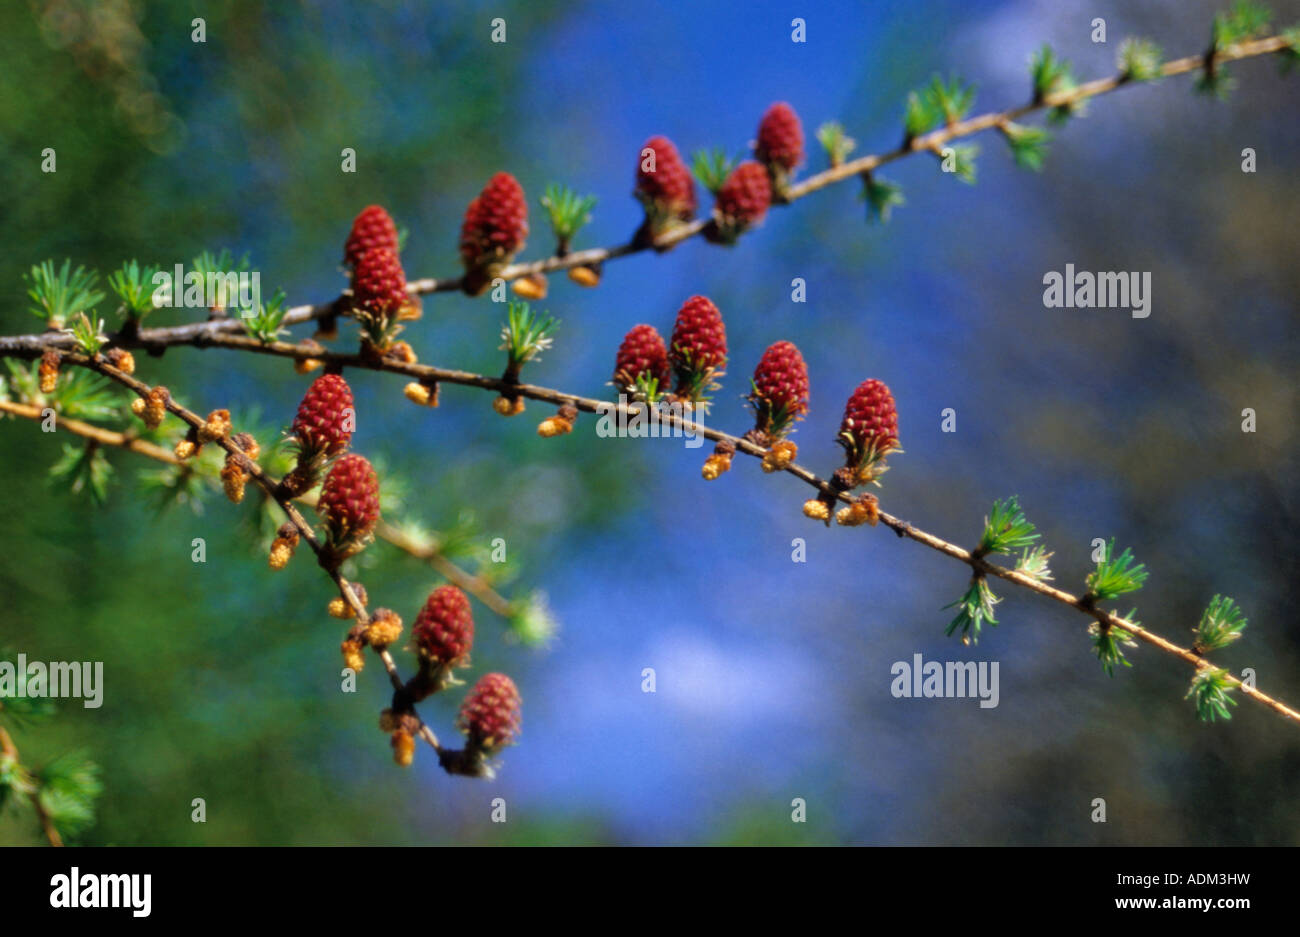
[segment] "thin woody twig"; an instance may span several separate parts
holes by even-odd
[[[896,149],[883,154],[867,155],[821,172],[790,188],[789,199],[794,200],[830,185],[862,174],[915,153],[940,149],[948,142],[998,128],[1036,112],[1074,104],[1136,84],[1121,73],[1084,83],[1069,90],[1046,95],[1039,101],[1001,111],[990,112],[953,123],[917,137]],[[1279,35],[1225,47],[1211,57],[1215,64],[1275,53],[1291,46],[1286,37]],[[1159,70],[1160,77],[1169,77],[1196,71],[1207,66],[1207,55],[1199,54],[1165,62]]]
[[[836,183],[859,177],[877,168],[920,152],[935,152],[954,140],[997,129],[1033,113],[1071,105],[1138,84],[1122,73],[1085,82],[1069,90],[1050,94],[1027,104],[964,119],[919,136],[890,151],[867,155],[833,166],[789,187],[781,204],[788,204]],[[669,232],[649,244],[636,239],[616,245],[557,254],[542,259],[511,264],[498,274],[507,282],[530,275],[594,265],[653,249],[664,250],[703,233],[709,222],[699,218]],[[1232,44],[1209,54],[1190,55],[1163,63],[1159,70],[1160,77],[1172,77],[1248,58],[1278,53],[1291,47],[1291,41],[1283,34]],[[242,318],[221,316],[204,322],[161,328],[139,329],[131,346],[159,351],[175,344],[202,344],[205,339],[245,331]],[[72,336],[56,331],[0,338],[0,355],[32,357],[49,348],[71,348],[75,344]],[[293,307],[286,312],[282,323],[285,327],[346,314],[349,291],[344,290],[340,296],[326,303]],[[461,276],[408,280],[407,291],[416,296],[462,289]],[[115,343],[126,337],[119,334],[109,337]]]
[[[173,327],[133,330],[109,336],[109,344],[160,353],[170,346],[214,347],[298,359],[319,359],[335,370],[350,367],[404,374],[428,384],[436,382],[467,386],[551,403],[589,413],[639,415],[646,404],[603,401],[475,373],[340,352],[284,342],[264,342],[241,335],[245,324],[238,318],[216,318],[206,322]],[[1134,83],[1123,73],[1037,98],[1028,104],[957,121],[909,140],[895,150],[851,160],[813,175],[786,190],[784,202],[789,203],[838,182],[861,176],[877,168],[918,152],[937,152],[953,140],[1000,128],[1033,112],[1072,105]],[[878,521],[905,537],[970,566],[974,573],[992,575],[1086,614],[1105,628],[1116,628],[1191,665],[1198,672],[1215,668],[1201,655],[1097,606],[1089,595],[1076,596],[1019,571],[994,564],[984,556],[937,537],[882,511]],[[503,280],[595,264],[654,248],[664,249],[701,234],[709,224],[702,218],[678,228],[651,245],[638,241],[512,264],[500,273]],[[1166,78],[1293,47],[1284,35],[1243,42],[1164,63],[1158,73]],[[48,348],[73,349],[76,341],[64,332],[0,338],[0,357],[35,358]],[[729,446],[752,457],[762,458],[768,451],[741,437],[733,436],[669,411],[658,415],[667,424]],[[316,554],[322,547],[292,503],[277,496],[277,482],[249,459],[250,475],[276,500]],[[346,315],[349,304],[347,291],[330,303],[290,308],[282,322],[286,326]],[[99,359],[68,352],[63,360],[98,371],[142,395],[150,388]],[[1223,679],[1250,698],[1292,721],[1300,721],[1297,710],[1226,673]],[[847,492],[793,462],[782,468],[833,501],[852,501]],[[461,277],[409,281],[407,288],[411,294],[421,295],[461,289]],[[362,624],[370,618],[347,581],[335,570],[330,574]],[[405,686],[387,649],[377,649],[396,691]],[[198,415],[169,402],[167,409],[194,428],[203,424]],[[420,735],[441,752],[435,735],[421,722]],[[238,451],[228,439],[219,441],[228,452]]]
[[[920,529],[882,510],[878,520],[899,535],[963,562],[977,572],[989,574],[1039,594],[1088,615],[1106,627],[1117,627],[1138,639],[1193,666],[1196,671],[1216,668],[1204,657],[1118,615],[1098,607],[1094,602],[1054,587],[1024,573],[991,563],[987,558]],[[634,416],[642,415],[645,403],[613,402],[580,396],[530,384],[507,382],[501,379],[473,373],[353,355],[317,352],[315,356],[335,364],[390,372],[500,392],[507,389],[519,396],[560,405],[569,404],[583,413]],[[656,416],[671,427],[717,442],[723,442],[752,457],[762,459],[768,451],[741,436],[734,436],[683,416],[670,409],[660,410]],[[1300,712],[1228,673],[1224,678],[1249,698],[1300,725]],[[793,461],[782,470],[837,501],[852,503],[852,495]],[[105,365],[77,356],[68,358],[74,363],[89,366],[121,381],[138,393],[147,393],[149,387]],[[301,357],[305,349],[280,342],[260,348],[264,353]],[[333,574],[360,617],[366,614],[337,573]],[[188,414],[187,423],[201,425],[199,417],[171,404],[168,409]],[[397,689],[401,682],[389,657],[384,661]],[[308,532],[304,537],[319,553],[319,546]]]
[[[484,576],[468,572],[450,560],[435,546],[429,546],[416,542],[395,526],[380,519],[375,532],[379,538],[416,558],[424,561],[450,582],[475,597],[497,615],[507,619],[513,612],[511,602],[495,590]]]
[[[110,430],[82,421],[64,417],[51,410],[56,425],[74,434],[104,445],[108,445],[134,452],[165,463],[176,464],[180,462],[170,450],[127,433]],[[31,404],[0,400],[0,412],[37,421],[45,419],[45,409]]]
[[[503,617],[509,617],[513,611],[511,601],[495,590],[485,577],[468,572],[451,560],[436,547],[416,542],[397,527],[381,520],[376,528],[376,536],[415,558],[427,563],[446,579],[477,599],[493,612]],[[55,414],[56,425],[75,435],[109,446],[136,453],[166,464],[182,464],[172,451],[156,444],[134,437],[128,432],[116,431]],[[44,419],[45,409],[29,404],[0,400],[0,412],[37,421]],[[315,505],[314,495],[294,499],[310,507]]]
[[[28,792],[28,796],[44,834],[51,846],[60,847],[64,845],[62,838],[48,812],[41,802],[39,789],[33,789]],[[11,736],[4,727],[0,725],[0,753],[10,758],[18,764],[19,752]]]
[[[215,440],[215,444],[239,459],[241,465],[270,498],[274,499],[318,559],[324,554],[324,548],[293,502],[280,494],[280,481],[269,475],[256,461],[249,457],[227,436]],[[151,387],[100,359],[78,354],[69,354],[64,357],[65,362],[98,372],[125,386],[143,398],[147,398]],[[348,581],[335,566],[324,568],[339,590],[340,594],[353,610],[358,624],[367,626],[371,619],[367,610]],[[386,648],[373,648],[381,660],[395,691],[401,692],[406,685],[391,655]],[[178,404],[169,397],[165,405],[167,410],[196,430],[206,423],[199,415]],[[412,705],[409,711],[418,723],[418,734],[441,756],[444,751],[435,734],[419,716]]]

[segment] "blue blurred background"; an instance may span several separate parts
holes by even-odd
[[[411,482],[403,513],[443,530],[472,510],[481,544],[503,536],[519,578],[502,588],[545,590],[562,631],[545,651],[515,645],[480,604],[474,672],[507,670],[524,693],[524,735],[491,785],[446,777],[422,750],[412,771],[397,770],[374,720],[389,693],[373,665],[354,696],[338,693],[338,623],[324,616],[329,584],[307,560],[273,576],[228,503],[156,515],[140,505],[132,456],[114,455],[120,483],[104,509],[49,490],[43,475],[60,448],[25,422],[0,425],[5,550],[0,551],[0,642],[39,658],[105,661],[104,708],[74,709],[18,742],[38,757],[82,745],[103,765],[106,790],[90,843],[1300,843],[1300,736],[1274,714],[1244,703],[1230,724],[1202,725],[1186,700],[1187,667],[1143,647],[1110,679],[1093,658],[1081,615],[1007,589],[998,624],[970,649],[942,633],[968,577],[956,563],[880,529],[821,528],[799,512],[808,490],[745,459],[713,485],[699,479],[705,451],[671,440],[600,440],[590,419],[556,441],[535,436],[543,407],[505,422],[482,392],[447,386],[437,411],[413,409],[392,377],[350,372],[361,418],[353,446]],[[1015,494],[1045,535],[1060,587],[1080,592],[1094,538],[1114,536],[1152,570],[1135,603],[1143,623],[1181,642],[1214,592],[1235,596],[1251,620],[1246,639],[1220,656],[1284,699],[1300,701],[1300,636],[1295,615],[1297,188],[1300,86],[1260,59],[1232,67],[1240,85],[1226,103],[1195,95],[1186,77],[1105,96],[1059,132],[1041,175],[1017,169],[999,138],[981,135],[978,185],[965,186],[922,156],[886,168],[908,197],[888,226],[870,225],[856,185],[842,184],[780,209],[732,250],[701,242],[609,263],[594,291],[553,276],[544,306],[563,320],[555,347],[525,373],[534,382],[600,397],[623,332],[643,321],[666,333],[686,296],[710,295],[727,320],[732,364],[711,421],[742,433],[748,372],[771,341],[795,340],[810,366],[812,410],[795,435],[804,465],[829,473],[844,399],[863,378],[882,378],[897,397],[903,447],[880,493],[885,509],[947,539],[973,545],[992,499]],[[128,257],[168,265],[223,246],[242,254],[294,303],[330,300],[344,284],[337,261],[353,215],[369,202],[383,203],[410,232],[402,258],[408,276],[455,276],[460,213],[494,171],[512,171],[530,197],[530,259],[553,250],[537,197],[554,180],[600,199],[576,247],[621,243],[640,221],[630,188],[641,142],[664,133],[686,154],[710,146],[741,154],[770,102],[788,100],[804,120],[812,172],[825,165],[812,131],[838,119],[867,153],[897,145],[905,95],[940,71],[977,84],[977,112],[1029,98],[1028,56],[1048,41],[1086,78],[1110,73],[1124,36],[1148,36],[1174,57],[1204,50],[1215,5],[1202,2],[553,3],[195,4],[41,1],[0,12],[0,144],[7,183],[0,191],[5,333],[35,330],[19,287],[31,263],[65,256],[107,272]],[[142,379],[178,387],[196,408],[249,407],[283,429],[308,381],[279,360],[179,348],[139,362]],[[426,363],[497,373],[502,306],[439,293],[405,334]],[[913,656],[1000,662],[1001,704],[892,698],[890,666]],[[1070,262],[1078,269],[1151,271],[1152,313],[1043,308],[1042,275]],[[380,543],[359,572],[373,600],[412,619],[436,575]],[[440,735],[451,736],[455,700],[433,698],[421,710]],[[0,841],[30,840],[29,817],[0,819]],[[1300,5],[1274,3],[1280,25],[1300,21]],[[190,563],[190,538],[207,538],[208,563]],[[38,172],[44,146],[59,152],[57,175]],[[191,798],[207,798],[208,823],[190,823]],[[358,172],[339,172],[341,148],[356,148]],[[509,822],[490,822],[492,798],[507,798]],[[191,16],[206,17],[207,43],[191,42]],[[1259,172],[1241,172],[1242,148],[1257,150]],[[1241,433],[1242,408],[1257,410],[1258,432]],[[1107,799],[1108,823],[1090,822],[1095,797]],[[956,409],[957,433],[941,433],[941,410]],[[488,41],[496,16],[506,19],[507,43]],[[807,43],[791,42],[793,18],[806,18]],[[807,281],[807,303],[790,301],[795,277]],[[789,819],[796,797],[807,800],[807,823]],[[642,693],[642,669],[654,668],[658,692]],[[806,539],[807,563],[791,562],[794,538]],[[1089,40],[1100,15],[1109,41]]]

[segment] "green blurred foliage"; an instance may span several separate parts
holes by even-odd
[[[1294,322],[1277,313],[1300,292],[1294,220],[1294,87],[1267,86],[1241,64],[1251,97],[1221,105],[1158,85],[1139,104],[1104,103],[1056,134],[1042,176],[1019,172],[990,144],[976,189],[952,186],[919,160],[896,167],[908,197],[889,226],[861,235],[863,207],[853,197],[809,199],[727,259],[842,282],[824,316],[772,302],[770,283],[679,251],[684,291],[715,294],[794,336],[829,334],[855,367],[892,368],[928,406],[961,402],[964,432],[954,441],[914,433],[887,492],[921,528],[976,538],[985,506],[1016,491],[1056,556],[1058,582],[1082,584],[1088,538],[1114,535],[1154,571],[1141,603],[1182,639],[1214,591],[1250,598],[1251,634],[1226,654],[1235,666],[1265,660],[1261,683],[1284,690],[1300,659],[1293,636],[1295,435]],[[514,45],[481,68],[469,33],[487,20],[414,4],[324,5],[238,2],[206,8],[208,43],[195,47],[185,4],[41,0],[0,6],[0,241],[0,282],[14,287],[0,314],[2,333],[35,328],[17,287],[33,262],[65,256],[106,273],[128,259],[170,266],[206,250],[261,248],[257,267],[295,302],[331,298],[342,223],[369,201],[387,204],[411,231],[407,273],[444,275],[454,264],[454,220],[491,170],[509,164],[534,194],[549,180],[516,141],[568,149],[564,133],[516,134],[511,98],[537,63]],[[8,421],[0,425],[1,640],[45,659],[112,661],[105,708],[85,711],[66,701],[55,720],[14,732],[25,759],[38,766],[82,748],[103,767],[104,796],[84,843],[606,843],[646,837],[592,807],[485,823],[487,798],[517,789],[508,769],[492,792],[445,783],[423,751],[415,771],[396,772],[375,721],[387,684],[373,663],[355,696],[338,693],[340,623],[324,615],[328,592],[309,557],[267,580],[262,544],[216,492],[201,513],[182,506],[159,514],[128,485],[110,487],[104,508],[50,487],[46,475],[66,441]],[[1146,651],[1111,682],[1095,663],[1079,617],[1014,594],[999,609],[998,637],[1036,660],[1013,689],[1032,704],[985,719],[948,709],[918,730],[863,677],[861,661],[910,656],[921,634],[938,637],[968,572],[889,541],[863,548],[892,578],[888,592],[855,593],[861,555],[849,553],[836,578],[799,594],[748,570],[725,581],[770,604],[745,629],[806,623],[799,640],[821,661],[816,701],[835,738],[835,756],[819,764],[829,798],[887,816],[903,791],[923,791],[928,809],[892,829],[906,842],[1296,842],[1295,729],[1241,705],[1228,726],[1201,727],[1183,699],[1187,674]],[[399,384],[359,389],[369,420],[358,442],[411,482],[413,515],[445,531],[468,509],[486,536],[509,532],[512,562],[522,566],[556,548],[556,528],[615,539],[632,577],[661,562],[684,584],[718,575],[677,542],[652,480],[665,461],[638,458],[641,442],[622,439],[587,457],[536,445],[535,419],[497,420],[486,394],[445,387],[442,415],[461,408],[485,420],[408,425]],[[907,91],[971,51],[919,5],[879,23],[885,57],[835,116],[870,150],[896,127]],[[304,382],[280,361],[189,350],[148,360],[149,381],[175,383],[193,406],[230,398],[261,413],[263,446],[286,422]],[[1136,333],[1128,320],[1045,317],[1030,283],[1068,256],[1082,270],[1130,269],[1135,253],[1151,266],[1173,326]],[[813,805],[806,825],[790,824],[788,802],[745,790],[717,808],[696,841],[811,843],[862,841],[862,830]],[[499,310],[447,295],[420,325],[438,362],[499,373]],[[738,486],[695,505],[736,549],[808,533],[793,493],[772,509]],[[382,580],[383,603],[412,614],[436,576],[381,544],[357,561],[360,581]],[[1174,50],[1204,47],[1211,6],[1197,3],[1195,16],[1134,12],[1130,24]],[[475,670],[549,665],[499,640],[501,622],[482,612]],[[1285,172],[1248,177],[1209,171],[1263,134]],[[820,384],[799,444],[830,446],[838,413]],[[559,20],[562,3],[502,3],[517,36]],[[1251,447],[1234,422],[1207,417],[1245,401],[1272,417]],[[588,337],[564,312],[552,360],[580,359]],[[1061,821],[1101,792],[1125,826]],[[40,841],[29,814],[0,815],[0,843]],[[881,309],[905,278],[922,279],[926,305]],[[437,699],[422,709],[443,736],[451,733],[452,701]],[[356,148],[367,172],[339,174],[342,148]],[[34,156],[54,146],[60,172],[43,175]],[[192,538],[205,538],[208,562],[195,570]],[[195,797],[206,799],[208,823],[189,822]],[[591,118],[563,101],[569,130]],[[138,463],[117,453],[118,476],[134,477]],[[406,115],[401,123],[364,119],[375,110]],[[1088,59],[1077,70],[1088,77],[1111,66]],[[531,254],[546,249],[537,212]],[[897,359],[897,350],[923,346],[929,357]],[[645,547],[647,527],[670,548]],[[484,498],[485,478],[506,497]]]
[[[280,234],[259,269],[314,277],[322,265],[304,253],[302,233],[324,231],[332,260],[340,222],[368,200],[400,205],[399,216],[415,220],[438,201],[428,178],[468,191],[501,155],[493,108],[520,79],[514,55],[487,71],[460,62],[475,46],[464,34],[476,21],[454,16],[428,18],[397,6],[378,18],[338,5],[333,12],[356,17],[351,42],[335,46],[310,5],[290,12],[272,3],[230,3],[205,8],[207,43],[190,42],[191,8],[165,3],[53,2],[0,5],[0,162],[7,166],[0,207],[5,242],[23,248],[0,253],[0,282],[18,283],[34,257],[71,257],[106,272],[129,258],[165,266],[242,241],[250,229],[272,225]],[[1,509],[8,547],[0,573],[7,609],[1,636],[46,660],[108,660],[108,706],[94,711],[66,701],[60,718],[14,734],[25,760],[41,765],[69,748],[86,747],[103,767],[106,790],[99,823],[80,838],[85,843],[297,843],[416,842],[409,808],[430,796],[428,773],[393,772],[386,737],[375,729],[383,673],[374,662],[355,697],[337,693],[339,622],[325,616],[321,571],[302,557],[266,589],[265,564],[217,491],[201,514],[182,507],[157,514],[128,483],[94,513],[85,499],[52,490],[45,476],[66,438],[35,433],[33,426],[6,424],[0,458]],[[385,564],[386,600],[414,609],[436,576],[386,546],[365,561]],[[451,527],[459,510],[455,495],[505,467],[472,450],[462,464],[445,468],[433,525]],[[237,379],[267,403],[294,399],[303,381],[279,362],[249,361]],[[372,107],[413,113],[401,140],[368,137],[385,123],[355,119]],[[38,842],[33,817],[10,810],[0,820],[0,842]],[[149,364],[151,381],[184,383],[189,369],[179,354]],[[510,4],[511,25],[520,30],[551,15],[552,3]],[[343,146],[381,164],[353,178],[337,171]],[[195,576],[189,543],[204,537],[208,557],[199,589],[172,587]],[[35,322],[17,302],[0,311],[5,333],[31,331]],[[559,827],[510,825],[511,837],[545,840],[569,835]],[[111,458],[129,477],[153,467],[120,453]],[[44,175],[32,154],[54,147],[59,171]],[[208,823],[188,822],[196,796],[207,801]],[[151,316],[151,326],[180,321],[181,311],[163,310]],[[304,282],[318,299],[344,283]],[[200,401],[210,388],[187,382],[182,397]],[[205,170],[227,161],[249,171],[224,174]],[[430,712],[448,734],[452,711]],[[570,828],[598,840],[584,820]],[[465,838],[453,819],[445,838]],[[269,422],[278,430],[288,419],[277,411]],[[213,243],[214,232],[226,232],[233,243]],[[493,663],[486,641],[481,662]]]

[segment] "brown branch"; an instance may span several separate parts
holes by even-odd
[[[862,157],[831,168],[791,187],[789,196],[792,201],[837,182],[857,176],[917,152],[934,152],[953,140],[1000,128],[1035,112],[1068,106],[1139,83],[1129,79],[1122,73],[1084,83],[1069,90],[1047,95],[1039,101],[1001,111],[990,112],[959,121],[918,137],[890,152]],[[1291,47],[1285,36],[1276,36],[1243,42],[1220,50],[1211,57],[1200,54],[1166,62],[1159,70],[1161,77],[1169,77],[1196,71],[1205,67],[1210,59],[1217,64],[1278,52]]]
[[[29,799],[46,838],[52,847],[60,847],[64,845],[61,836],[48,812],[40,801],[39,788],[33,785],[32,789],[27,792]],[[15,765],[19,765],[19,752],[11,736],[4,727],[0,725],[0,754],[12,759]]]
[[[444,382],[510,394],[562,406],[571,405],[583,413],[636,416],[646,404],[622,400],[615,402],[584,397],[530,384],[509,382],[500,378],[456,370],[334,352],[323,352],[285,343],[266,343],[235,336],[218,336],[211,339],[210,345],[293,358],[314,357],[340,369],[346,366],[402,374],[419,379]],[[1197,670],[1216,669],[1207,659],[1139,625],[1096,606],[1094,602],[1049,585],[1029,575],[991,563],[988,559],[922,530],[882,510],[878,520],[898,534],[969,565],[973,571],[989,574],[1027,589],[1082,612],[1108,627],[1117,627],[1143,641],[1192,665]],[[657,417],[671,427],[731,446],[751,457],[762,459],[769,451],[741,436],[735,436],[681,416],[671,410],[660,410]],[[795,462],[782,469],[833,500],[851,504],[852,495]],[[1247,697],[1300,724],[1300,712],[1229,674],[1226,678]],[[147,386],[130,378],[132,389],[147,392]],[[116,369],[91,364],[106,373]]]
[[[171,345],[226,348],[301,359],[317,358],[339,368],[347,366],[404,374],[414,378],[475,387],[561,405],[569,404],[581,411],[636,414],[644,404],[612,403],[468,372],[332,352],[282,342],[264,343],[236,334],[244,328],[239,318],[219,318],[208,322],[114,336],[114,343],[159,352]],[[788,202],[916,152],[936,151],[952,140],[999,127],[1033,112],[1073,104],[1132,84],[1122,74],[1089,82],[1020,107],[963,120],[918,137],[895,150],[850,161],[817,174],[790,188]],[[1106,627],[1118,627],[1134,637],[1183,660],[1199,671],[1213,667],[1205,658],[1138,625],[1099,608],[1085,596],[1075,596],[1018,571],[997,566],[983,557],[917,528],[883,511],[878,519],[896,533],[967,564],[976,572],[995,576],[1085,613]],[[651,245],[633,242],[510,265],[501,274],[505,280],[601,262],[649,249],[669,247],[701,233],[708,223],[698,219]],[[1244,42],[1205,54],[1165,62],[1159,73],[1167,77],[1244,58],[1275,53],[1291,46],[1283,36]],[[71,335],[54,333],[0,338],[0,356],[34,357],[47,347],[72,348]],[[767,451],[743,438],[721,432],[670,412],[658,416],[669,424],[761,459]],[[348,299],[346,294],[324,305],[295,307],[286,314],[285,326],[344,314]],[[832,499],[847,502],[853,499],[845,492],[795,463],[783,469]],[[1246,695],[1291,720],[1300,720],[1296,710],[1229,675],[1228,680]],[[143,395],[148,387],[100,361],[70,354],[66,360],[98,370]],[[408,291],[417,295],[460,289],[460,278],[417,280],[408,284]],[[321,547],[291,503],[278,502],[317,554]],[[362,623],[369,618],[345,580],[335,572],[331,575]],[[379,652],[396,690],[403,686],[390,654]],[[275,483],[253,463],[253,477],[273,498]],[[169,402],[168,409],[193,426],[201,425],[198,416]],[[422,725],[421,734],[437,749],[432,733]]]
[[[227,436],[215,440],[215,444],[240,460],[241,465],[268,496],[277,503],[319,560],[323,555],[324,548],[294,503],[280,494],[280,481],[272,477],[254,460],[249,457]],[[99,356],[93,358],[80,354],[67,354],[63,359],[67,363],[84,367],[104,375],[130,389],[142,398],[147,398],[151,389],[148,385],[110,365]],[[370,623],[370,615],[347,580],[335,566],[322,564],[344,599],[354,611],[357,623],[364,626]],[[381,660],[395,691],[400,693],[407,686],[387,648],[372,648]],[[196,430],[206,423],[199,415],[178,404],[169,396],[165,406],[168,411]],[[442,757],[444,751],[432,729],[421,719],[412,705],[408,711],[418,724],[418,734]]]
[[[450,582],[475,597],[493,612],[504,618],[509,618],[514,612],[511,602],[495,590],[485,576],[469,573],[447,558],[436,545],[430,546],[415,541],[398,528],[380,519],[376,529],[376,535],[385,541],[412,556],[424,561]]]
[[[471,573],[450,560],[436,545],[423,544],[409,536],[398,527],[380,519],[375,528],[375,533],[377,537],[413,557],[426,563],[450,582],[476,598],[491,611],[504,618],[509,618],[514,610],[511,601],[496,591],[486,577]],[[315,493],[307,493],[294,499],[310,507],[315,507],[316,497]]]
[[[1027,104],[958,121],[908,141],[894,150],[868,155],[833,166],[789,187],[781,204],[789,204],[836,183],[848,180],[918,152],[937,152],[948,142],[998,128],[1034,113],[1077,103],[1138,84],[1121,72],[1108,77],[1096,79]],[[706,219],[698,219],[674,229],[650,244],[636,239],[613,246],[572,251],[537,260],[510,264],[499,273],[503,280],[512,281],[524,276],[588,266],[654,249],[663,250],[700,235],[709,224]],[[201,323],[138,330],[136,334],[114,333],[109,342],[158,352],[174,344],[203,344],[208,339],[245,331],[242,318],[220,316]],[[1172,77],[1244,59],[1277,53],[1291,48],[1291,42],[1282,34],[1227,46],[1210,54],[1199,54],[1168,61],[1159,68],[1160,77]],[[73,348],[72,336],[53,330],[45,333],[0,337],[0,356],[35,357],[47,347]],[[345,289],[340,296],[326,303],[291,307],[282,321],[285,327],[346,314],[351,293]],[[408,281],[407,290],[417,296],[462,289],[461,276]]]
[[[429,546],[415,541],[397,527],[381,520],[376,529],[378,537],[414,557],[427,563],[446,579],[477,599],[486,607],[503,618],[509,618],[514,610],[511,601],[499,593],[484,576],[471,573],[453,562],[435,546]],[[128,432],[115,431],[77,420],[56,415],[57,425],[73,434],[105,445],[130,451],[167,464],[182,464],[171,450],[135,437]],[[37,421],[44,419],[44,409],[34,405],[0,400],[0,412]],[[310,507],[315,505],[314,496],[304,495],[294,499]]]
[[[168,449],[134,436],[127,432],[117,432],[77,420],[64,417],[51,410],[57,426],[74,434],[101,444],[124,449],[168,464],[179,464],[180,460]],[[0,412],[38,421],[44,420],[45,409],[31,404],[0,400]]]

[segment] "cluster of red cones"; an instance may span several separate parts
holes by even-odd
[[[792,175],[804,159],[804,138],[801,122],[792,107],[779,101],[766,111],[759,125],[753,148],[754,159],[737,164],[717,185],[713,215],[704,230],[706,238],[719,243],[732,243],[742,234],[761,223],[773,201],[784,201]],[[645,209],[646,217],[638,237],[657,241],[694,218],[697,205],[693,177],[670,139],[656,135],[645,142],[640,152],[634,193]]]
[[[298,495],[310,489],[328,464],[317,507],[326,530],[326,565],[334,566],[366,544],[380,519],[379,489],[376,474],[364,456],[346,453],[355,425],[352,392],[339,374],[325,374],[305,394],[291,429],[298,446],[298,465],[285,482]],[[689,413],[702,413],[728,362],[727,331],[717,306],[705,296],[692,296],[680,307],[667,343],[652,325],[638,324],[627,333],[616,354],[613,382],[622,392],[649,404],[664,399],[683,404]],[[753,158],[716,173],[714,208],[703,232],[712,242],[729,243],[762,222],[772,203],[786,200],[791,178],[805,158],[801,120],[789,105],[778,101],[763,114],[753,146]],[[401,265],[398,228],[384,207],[371,204],[356,217],[344,246],[343,262],[351,278],[350,311],[363,326],[363,346],[380,355],[395,354],[396,323],[419,314]],[[468,205],[460,230],[459,251],[464,270],[461,287],[473,296],[485,291],[524,248],[529,232],[527,200],[522,186],[510,173],[498,172]],[[765,350],[754,370],[748,397],[756,422],[743,438],[766,451],[762,466],[767,472],[788,468],[797,453],[788,436],[809,408],[809,379],[804,357],[791,341],[776,341]],[[837,493],[808,502],[804,513],[829,522],[829,507],[843,492],[880,476],[884,457],[898,448],[897,412],[887,386],[873,379],[858,386],[847,403],[838,440],[846,452],[845,466],[836,473]],[[468,598],[449,584],[433,591],[419,612],[411,635],[421,668],[404,690],[409,704],[454,682],[453,670],[468,665],[475,630]],[[640,150],[634,193],[646,214],[637,238],[667,249],[674,231],[694,221],[698,206],[694,178],[671,140],[655,135]],[[494,672],[480,679],[459,709],[458,726],[469,738],[465,752],[441,754],[444,767],[459,773],[488,774],[484,759],[515,740],[520,729],[520,693],[508,676]],[[346,659],[358,663],[365,642],[384,649],[400,635],[400,618],[382,608],[343,645]],[[409,707],[384,711],[397,761],[410,763],[418,726]],[[703,467],[704,478],[713,480],[728,469],[736,445],[723,441]],[[839,512],[841,523],[876,522],[868,495]],[[532,276],[516,284],[517,293],[546,289]],[[585,285],[599,281],[597,268]]]
[[[653,404],[662,401],[679,404],[690,414],[707,410],[707,392],[718,388],[717,379],[723,376],[728,357],[726,329],[717,306],[706,296],[691,296],[678,312],[668,345],[652,324],[638,324],[627,332],[616,353],[612,383],[628,398]],[[766,451],[761,466],[768,472],[786,469],[797,455],[797,447],[788,438],[796,422],[804,418],[809,409],[809,379],[805,360],[795,343],[783,340],[768,346],[755,367],[747,400],[755,413],[755,424],[743,438]],[[838,475],[848,489],[876,480],[884,471],[883,457],[898,450],[897,414],[889,389],[878,380],[869,380],[860,385],[849,399],[837,440],[846,450],[846,465]],[[714,480],[729,469],[736,446],[730,440],[720,441],[702,469],[704,479]]]
[[[800,119],[788,103],[776,102],[762,115],[753,146],[753,159],[736,164],[716,185],[714,209],[704,235],[715,242],[730,243],[763,220],[771,203],[784,200],[792,176],[804,159],[804,136]],[[418,316],[418,306],[409,292],[399,258],[400,236],[394,220],[381,205],[369,205],[356,217],[344,246],[344,265],[352,279],[353,311],[369,325],[369,338],[382,354],[391,343],[394,321]],[[480,295],[500,276],[526,244],[529,231],[527,199],[523,188],[513,174],[498,171],[466,208],[460,229],[459,253],[465,271],[460,286],[471,295]],[[639,152],[634,192],[646,215],[636,239],[658,245],[677,228],[694,220],[698,205],[693,174],[671,140],[661,135],[648,138]],[[545,278],[540,273],[515,278],[515,290],[527,300],[545,297]],[[601,277],[598,264],[572,268],[570,277],[583,285],[595,286]],[[567,253],[567,239],[562,241],[558,253]],[[660,249],[671,246],[671,237]]]
[[[325,374],[315,380],[303,397],[290,428],[297,452],[297,466],[285,477],[286,493],[296,497],[308,492],[328,465],[315,507],[324,527],[321,564],[332,570],[369,543],[380,520],[380,493],[376,471],[365,457],[348,451],[355,428],[354,395],[340,374]],[[401,764],[411,763],[420,726],[413,710],[414,703],[454,683],[453,670],[468,666],[474,637],[474,624],[468,596],[454,585],[442,585],[432,591],[417,616],[411,635],[420,668],[382,717],[381,726],[391,734],[394,757]],[[515,741],[520,729],[520,697],[511,679],[500,673],[484,675],[470,692],[459,711],[458,726],[469,739],[464,751],[439,753],[444,767],[454,773],[489,776],[488,758]],[[402,631],[401,619],[389,609],[374,609],[366,622],[355,625],[341,646],[346,665],[358,671],[364,666],[363,649],[368,645],[382,651],[397,641]],[[284,568],[298,543],[298,529],[286,523],[272,545],[271,568]],[[331,604],[331,615],[352,618],[354,609],[341,597]],[[352,594],[364,607],[365,589],[352,583]],[[362,261],[377,249],[369,248],[361,252]]]

